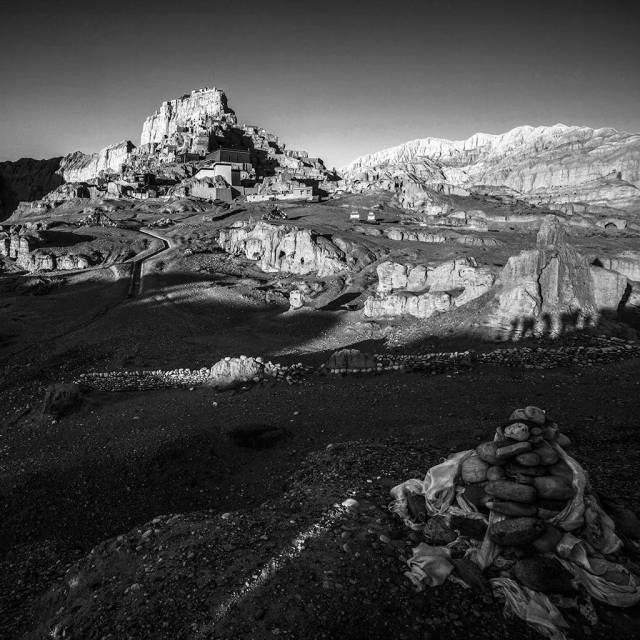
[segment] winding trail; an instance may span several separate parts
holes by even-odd
[[[145,235],[149,236],[162,242],[161,248],[149,249],[135,256],[132,260],[133,266],[128,294],[129,298],[137,297],[142,292],[143,280],[144,275],[143,270],[145,262],[167,251],[176,246],[174,241],[166,238],[155,231],[148,228],[142,229],[138,231]]]

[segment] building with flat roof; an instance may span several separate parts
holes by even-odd
[[[229,162],[243,164],[251,164],[251,151],[247,149],[237,149],[219,148],[207,155],[207,160],[215,162]]]

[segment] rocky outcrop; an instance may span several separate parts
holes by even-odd
[[[45,271],[58,271],[88,269],[92,263],[89,257],[85,255],[69,254],[58,255],[45,249],[36,249],[28,253],[22,252],[17,256],[16,263],[20,268],[30,272]]]
[[[387,261],[377,265],[378,284],[377,289],[378,294],[386,294],[396,290],[420,291],[425,289],[427,285],[427,268],[423,265],[419,265],[413,266]]]
[[[593,288],[594,301],[596,309],[603,310],[617,311],[627,289],[628,283],[627,277],[617,272],[596,266],[590,265],[590,272]]]
[[[135,147],[130,141],[122,141],[122,142],[108,146],[93,154],[87,154],[77,151],[65,156],[60,163],[59,173],[66,182],[85,182],[93,180],[103,174],[117,174],[128,161]]]
[[[145,119],[142,130],[141,139],[141,146],[148,145],[162,145],[173,144],[181,147],[181,151],[194,153],[201,137],[207,138],[203,141],[208,151],[210,131],[224,122],[236,124],[234,113],[228,106],[226,95],[222,90],[214,88],[204,88],[195,90],[179,98],[163,102],[160,108],[153,114]]]
[[[421,242],[433,244],[443,243],[447,241],[446,236],[440,234],[423,231],[412,231],[395,228],[391,228],[384,231],[384,233],[390,240],[402,241]]]
[[[240,223],[219,232],[218,243],[221,248],[234,255],[242,255],[250,260],[258,261],[261,269],[266,272],[284,272],[305,275],[331,276],[342,272],[359,269],[374,261],[376,257],[365,247],[338,237],[319,235],[312,231],[287,225],[275,225],[262,221],[255,224]]]
[[[448,291],[456,289],[465,289],[469,287],[478,288],[484,288],[485,291],[492,286],[495,278],[491,270],[487,267],[480,267],[474,258],[470,257],[466,258],[461,258],[446,262],[440,265],[429,272],[428,279],[430,291]]]
[[[10,249],[11,243],[11,237],[8,232],[0,231],[0,256],[8,257]]]
[[[599,264],[606,269],[614,271],[625,276],[630,280],[640,282],[640,252],[627,251],[615,257],[601,257],[596,259],[595,264]]]
[[[370,297],[366,300],[363,313],[365,317],[373,318],[382,317],[409,316],[424,319],[428,318],[436,313],[449,311],[453,307],[452,296],[445,292],[414,294],[407,292],[402,292]]]
[[[508,260],[498,279],[499,290],[496,297],[496,307],[490,316],[490,325],[494,327],[503,335],[514,338],[530,335],[550,334],[558,335],[567,331],[595,324],[602,310],[616,310],[623,299],[627,284],[625,276],[593,265],[568,242],[565,229],[558,219],[552,217],[544,222],[538,234],[536,249],[524,251]]]
[[[521,126],[501,135],[476,134],[465,140],[455,141],[433,138],[419,139],[356,159],[341,172],[348,183],[372,183],[395,190],[402,205],[408,208],[421,210],[430,215],[446,215],[451,210],[451,202],[444,196],[475,192],[481,186],[508,188],[530,203],[556,205],[576,202],[627,209],[636,207],[640,199],[640,134],[629,134],[610,128],[595,129],[557,124],[550,127]]]
[[[0,221],[8,218],[20,202],[26,202],[38,200],[57,187],[63,182],[62,178],[57,172],[61,163],[61,158],[54,158],[46,160],[36,160],[28,158],[23,158],[14,162],[0,162]]]
[[[376,296],[371,297],[365,301],[364,315],[369,317],[409,315],[420,318],[427,318],[437,312],[462,306],[484,294],[491,289],[495,279],[493,272],[487,267],[479,266],[474,258],[469,257],[448,261],[435,267],[427,267],[423,265],[409,265],[386,261],[377,266],[378,283]]]
[[[95,251],[89,256],[82,253],[66,253],[58,247],[51,247],[46,233],[47,223],[28,223],[12,226],[8,232],[0,232],[0,255],[13,259],[19,268],[29,272],[86,269],[102,260],[102,256]]]

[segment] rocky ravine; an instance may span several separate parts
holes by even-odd
[[[466,140],[454,141],[435,138],[420,139],[358,158],[345,168],[342,173],[347,182],[372,183],[398,190],[402,201],[410,208],[425,208],[425,198],[433,210],[427,210],[432,214],[441,213],[443,203],[438,200],[443,195],[464,195],[498,187],[503,188],[533,204],[547,204],[566,207],[568,203],[581,203],[597,207],[610,207],[626,210],[636,208],[640,202],[640,134],[619,132],[611,128],[596,129],[558,124],[550,127],[522,126],[500,135],[477,133]]]

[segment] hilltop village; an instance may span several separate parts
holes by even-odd
[[[289,200],[310,201],[332,189],[331,183],[337,181],[336,175],[325,167],[321,159],[310,157],[307,152],[287,149],[277,136],[257,126],[239,124],[235,114],[228,106],[224,91],[214,88],[202,88],[165,103],[143,122],[140,145],[136,147],[131,141],[124,141],[107,147],[93,154],[74,152],[60,159],[53,178],[47,181],[60,184],[39,199],[23,197],[33,202],[21,205],[24,210],[46,210],[73,199],[129,198],[140,200],[162,198],[167,200],[182,197],[191,197],[210,202],[217,201],[230,202],[239,198],[249,201]],[[19,197],[29,194],[22,188],[14,179],[14,189]],[[5,182],[11,183],[11,176],[5,176]]]

